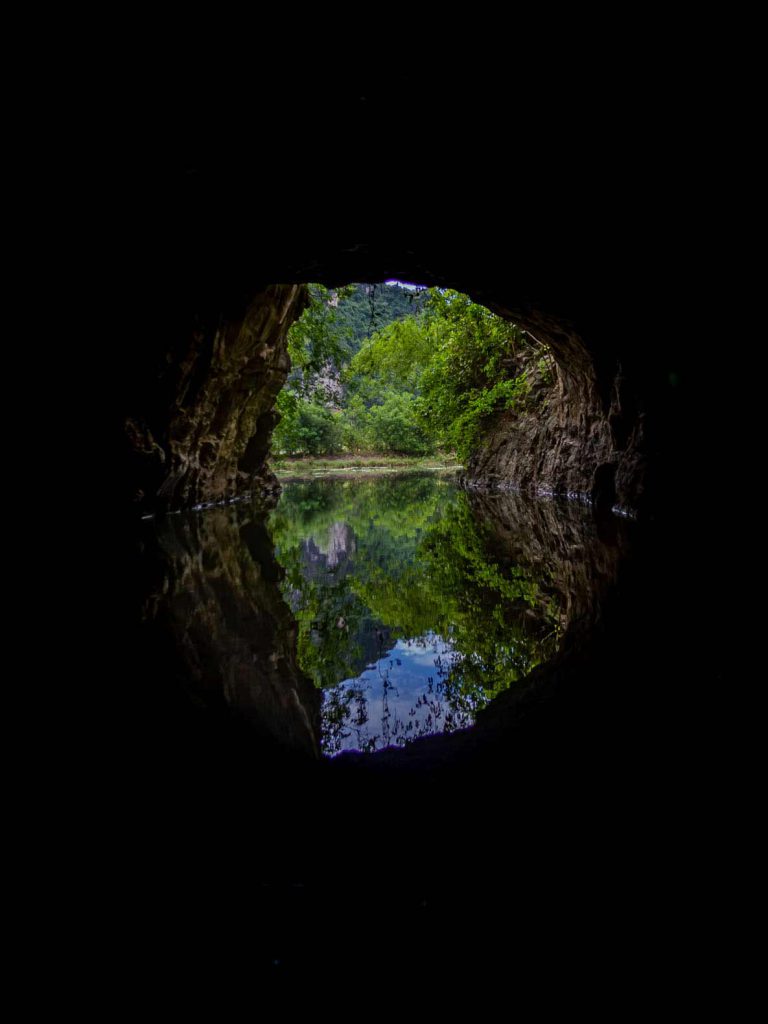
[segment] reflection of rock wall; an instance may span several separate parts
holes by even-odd
[[[530,571],[541,587],[543,596],[554,598],[562,631],[566,638],[576,638],[599,621],[603,602],[612,585],[616,583],[620,560],[628,550],[627,523],[615,517],[598,520],[590,511],[575,503],[535,499],[512,493],[489,493],[469,492],[468,496],[473,512],[492,528],[487,549],[502,564],[515,565]]]
[[[329,533],[327,561],[328,568],[335,568],[341,563],[347,560],[355,552],[355,540],[353,531],[347,523],[341,522],[332,523]]]
[[[242,505],[164,519],[156,525],[164,578],[146,604],[146,617],[150,624],[157,624],[174,648],[173,665],[191,699],[208,708],[223,707],[234,711],[274,745],[316,756],[319,748],[319,695],[296,662],[296,623],[277,586],[281,574],[262,520]]]
[[[311,537],[302,542],[302,560],[305,578],[309,579],[328,582],[342,578],[349,567],[349,561],[356,551],[356,543],[354,531],[346,522],[335,522],[329,528],[325,550]]]

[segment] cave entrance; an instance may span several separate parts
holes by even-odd
[[[618,450],[612,426],[620,423],[627,450],[638,441],[637,425],[622,414],[622,375],[601,374],[573,328],[530,307],[517,307],[449,288],[438,279],[431,291],[372,281],[346,287],[333,275],[318,274],[321,285],[287,284],[264,286],[224,314],[196,313],[185,351],[167,354],[156,393],[125,420],[134,506],[148,519],[157,511],[185,512],[158,526],[167,576],[154,605],[177,636],[193,698],[206,705],[223,701],[280,746],[334,754],[350,749],[375,751],[437,732],[460,732],[506,696],[523,693],[533,669],[557,654],[575,622],[583,628],[612,579],[620,544],[606,554],[586,506],[531,503],[524,495],[564,496],[616,506],[627,493],[626,453]],[[369,328],[343,366],[333,362],[329,324],[348,298],[356,301]],[[380,322],[381,295],[393,295],[410,310]],[[315,460],[311,479],[304,478],[296,463],[309,455]],[[427,458],[439,460],[437,467],[402,463]],[[300,416],[286,416],[286,395]],[[573,573],[573,551],[584,571]],[[301,405],[313,411],[302,424]]]
[[[422,287],[394,282],[360,283],[330,290],[319,284],[308,284],[309,305],[288,332],[288,347],[292,368],[275,405],[280,418],[272,438],[272,463],[278,474],[300,470],[384,468],[427,456],[445,456],[444,446],[427,419],[422,382],[429,358],[427,313],[433,293]]]
[[[462,294],[448,276],[421,270],[416,278],[438,294],[457,295],[497,325],[489,332],[509,335],[496,350],[458,346],[442,366],[432,358],[432,375],[422,373],[435,352],[409,351],[407,338],[387,354],[390,362],[366,369],[378,378],[379,393],[371,398],[344,384],[345,393],[358,397],[357,415],[338,418],[338,395],[328,394],[309,411],[290,438],[289,393],[298,372],[316,383],[335,356],[314,344],[302,353],[306,365],[291,367],[288,351],[290,332],[311,304],[311,292],[303,284],[246,285],[240,274],[227,289],[217,278],[212,295],[197,291],[181,299],[188,312],[163,324],[159,338],[150,333],[145,350],[138,348],[125,381],[122,426],[125,504],[142,516],[268,493],[271,479],[267,466],[274,426],[282,415],[280,456],[323,454],[323,446],[360,457],[362,448],[374,446],[404,456],[432,451],[457,456],[471,477],[490,487],[609,500],[620,510],[633,512],[644,501],[645,433],[643,409],[621,364],[611,355],[595,359],[571,322],[501,292],[474,287]],[[517,426],[498,412],[513,407],[531,409],[546,387],[548,416],[517,417]],[[336,273],[315,264],[316,279],[331,298],[344,290]],[[378,284],[369,278],[357,300],[374,298],[374,327]],[[338,359],[333,374],[324,381],[330,390],[338,386]],[[404,379],[420,373],[423,395]],[[286,280],[297,270],[282,269]]]
[[[556,653],[563,630],[563,602],[538,576],[540,568],[516,560],[499,535],[499,504],[481,509],[457,485],[491,424],[506,416],[534,418],[557,388],[556,367],[547,347],[460,292],[392,282],[354,284],[336,289],[308,284],[309,304],[287,334],[292,368],[276,403],[279,418],[272,440],[270,467],[282,484],[279,502],[267,521],[284,574],[280,589],[298,622],[298,663],[321,694],[320,748],[326,755],[403,746],[419,737],[456,732],[470,726],[495,695],[520,685],[534,667]],[[505,505],[524,537],[529,531],[522,500]]]
[[[292,368],[276,403],[278,421],[272,437],[271,462],[277,472],[395,468],[416,462],[466,467],[492,423],[511,410],[533,414],[556,383],[557,368],[548,346],[459,291],[391,282],[353,284],[332,290],[319,284],[307,285],[308,305],[287,333],[287,346]]]

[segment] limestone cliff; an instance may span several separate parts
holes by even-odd
[[[303,285],[272,285],[255,294],[240,315],[194,315],[188,329],[166,339],[163,351],[157,355],[151,376],[141,400],[124,420],[131,490],[134,506],[143,512],[192,507],[199,503],[216,502],[274,486],[275,481],[265,475],[264,465],[275,421],[274,402],[290,367],[286,338],[289,326],[301,314],[308,300]]]
[[[527,353],[513,372],[526,374],[530,387],[528,395],[513,408],[490,422],[482,443],[469,462],[463,480],[471,488],[491,490],[519,490],[527,493],[561,495],[633,513],[642,505],[645,467],[643,417],[627,388],[621,369],[617,366],[604,393],[600,387],[594,367],[579,339],[546,330],[537,324],[535,340],[547,339],[547,344]]]
[[[219,296],[215,280],[207,297],[192,290],[184,298],[185,313],[169,317],[166,332],[142,341],[144,361],[137,363],[122,425],[125,450],[123,486],[139,514],[177,509],[275,491],[278,485],[265,466],[276,415],[273,406],[288,373],[287,330],[309,302],[304,284],[247,285]],[[485,438],[469,464],[463,480],[469,487],[576,496],[600,505],[636,512],[646,499],[647,430],[637,373],[627,373],[598,330],[595,339],[566,317],[544,314],[539,307],[476,288],[468,290],[472,298],[520,326],[535,344],[534,354],[513,372],[528,371],[532,389],[525,403],[488,423]],[[335,273],[304,267],[303,275],[338,284]],[[430,270],[413,275],[426,283],[444,283]],[[299,276],[297,268],[285,267],[283,281]]]

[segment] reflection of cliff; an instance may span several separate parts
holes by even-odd
[[[351,527],[346,522],[335,522],[330,525],[326,543],[321,546],[313,536],[302,542],[302,561],[305,578],[317,581],[328,582],[334,579],[341,579],[349,567],[349,561],[356,550],[355,535]]]
[[[172,670],[177,672],[191,701],[210,709],[234,711],[264,737],[265,742],[316,756],[319,748],[319,694],[298,667],[296,656],[296,623],[278,588],[281,571],[274,560],[273,548],[259,516],[243,505],[159,520],[156,532],[164,577],[146,604],[147,627],[158,625],[162,636],[168,636],[173,646]]]
[[[467,496],[474,516],[487,527],[486,549],[501,566],[516,566],[528,572],[538,583],[542,599],[549,600],[549,608],[556,613],[562,635],[573,642],[600,621],[604,599],[617,579],[620,560],[629,552],[628,523],[613,516],[598,523],[591,511],[573,502],[556,502],[510,493],[489,493],[469,492]]]
[[[330,528],[328,542],[327,563],[328,569],[335,568],[348,559],[355,552],[355,543],[354,532],[345,522],[334,522]]]
[[[156,672],[182,689],[189,705],[248,722],[267,750],[278,748],[318,755],[321,695],[305,671],[319,684],[335,684],[357,676],[391,653],[395,641],[434,633],[448,638],[458,658],[446,684],[450,707],[479,709],[506,690],[528,691],[531,670],[566,648],[572,650],[601,618],[604,602],[617,577],[620,560],[627,548],[626,523],[613,517],[599,525],[591,511],[573,503],[557,503],[505,493],[465,493],[446,503],[440,516],[433,509],[423,532],[412,527],[425,513],[421,501],[403,502],[401,494],[375,500],[382,522],[360,513],[350,492],[351,524],[338,507],[326,519],[286,520],[279,543],[288,577],[278,565],[262,519],[252,508],[241,505],[159,520],[154,530],[160,573],[145,603],[145,627],[157,643]],[[390,683],[404,687],[400,662],[395,661]]]

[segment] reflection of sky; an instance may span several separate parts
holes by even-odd
[[[446,703],[442,685],[459,658],[451,642],[433,633],[428,633],[420,637],[397,641],[387,655],[366,668],[362,674],[323,691],[324,707],[332,700],[354,691],[362,691],[365,698],[368,721],[363,725],[355,725],[359,703],[353,699],[349,705],[349,712],[340,736],[324,736],[327,753],[366,749],[375,738],[375,749],[402,744],[419,735],[439,733],[472,724],[467,713],[453,711]]]

